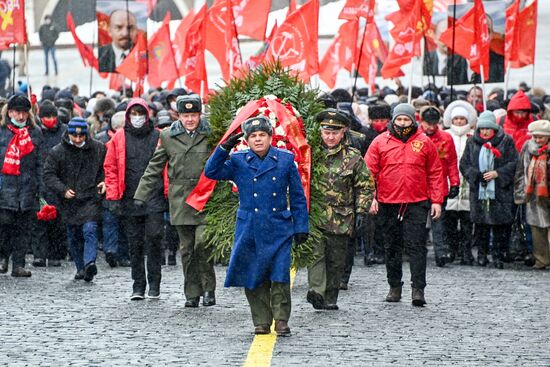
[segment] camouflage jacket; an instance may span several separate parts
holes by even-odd
[[[332,234],[350,235],[354,235],[355,213],[367,213],[373,197],[374,189],[374,182],[364,161],[358,150],[345,144],[341,144],[336,147],[324,150],[323,163],[327,169],[325,175],[325,179],[321,180],[326,187],[323,188],[324,198],[327,205],[327,209],[325,231]]]

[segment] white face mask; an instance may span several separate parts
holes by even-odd
[[[470,132],[471,128],[469,124],[467,124],[463,126],[459,126],[452,124],[451,123],[450,130],[453,131],[456,135],[461,136],[462,136]]]
[[[140,128],[145,124],[146,120],[146,119],[145,115],[142,115],[138,116],[130,116],[130,121],[133,127],[136,128]]]
[[[173,111],[177,111],[177,103],[174,101],[170,103],[170,107]]]

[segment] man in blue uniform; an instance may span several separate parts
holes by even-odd
[[[292,238],[298,244],[305,242],[308,236],[308,215],[305,195],[292,153],[271,146],[272,136],[272,126],[269,120],[261,115],[244,121],[241,127],[243,133],[229,137],[214,153],[205,165],[205,175],[209,178],[217,180],[231,180],[238,186],[240,205],[237,212],[235,239],[226,276],[225,287],[244,287],[251,311],[256,334],[269,334],[274,319],[276,335],[290,335],[288,321],[291,309],[290,286],[290,271]],[[250,149],[228,155],[243,135]]]

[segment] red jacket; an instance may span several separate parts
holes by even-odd
[[[449,192],[449,186],[460,186],[460,181],[456,151],[452,136],[448,133],[438,128],[437,129],[434,134],[428,136],[434,144],[441,162],[443,171],[443,189],[444,196],[447,196]],[[423,132],[423,130],[420,126],[419,130]]]
[[[375,180],[377,189],[377,200],[382,203],[414,203],[429,199],[433,203],[442,204],[444,200],[443,185],[443,170],[434,144],[425,134],[418,131],[404,143],[386,131],[375,138],[371,144],[365,156],[365,161]]]
[[[532,111],[531,103],[529,99],[521,89],[511,99],[507,108],[507,114],[503,126],[504,132],[512,137],[517,151],[520,153],[526,141],[530,139],[528,135],[528,125],[535,120],[534,119],[531,113],[524,119],[520,120],[515,119],[511,111],[518,110],[525,110]]]
[[[125,184],[126,160],[126,151],[125,132],[123,128],[122,129],[118,129],[114,136],[106,143],[107,151],[104,162],[105,181],[106,191],[106,200],[118,200],[122,199],[124,192],[126,188]]]

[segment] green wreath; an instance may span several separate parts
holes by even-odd
[[[320,148],[320,133],[319,126],[314,116],[324,108],[317,100],[318,90],[310,88],[278,63],[267,63],[256,69],[247,72],[239,78],[234,78],[231,82],[209,98],[209,108],[208,117],[212,134],[210,138],[210,144],[215,147],[235,117],[237,110],[245,105],[250,101],[257,100],[267,95],[274,95],[281,99],[284,103],[289,102],[299,113],[306,129],[308,143],[311,147],[312,160],[309,221],[310,229],[309,238],[306,243],[292,248],[292,266],[298,268],[310,265],[314,258],[312,244],[323,239],[322,230],[325,207],[321,190],[320,179],[324,172],[323,168],[313,164],[319,160]],[[214,192],[205,207],[207,225],[205,232],[206,246],[212,249],[211,259],[218,263],[228,263],[229,257],[233,243],[236,213],[238,205],[238,194],[232,191],[231,183],[219,181]]]

